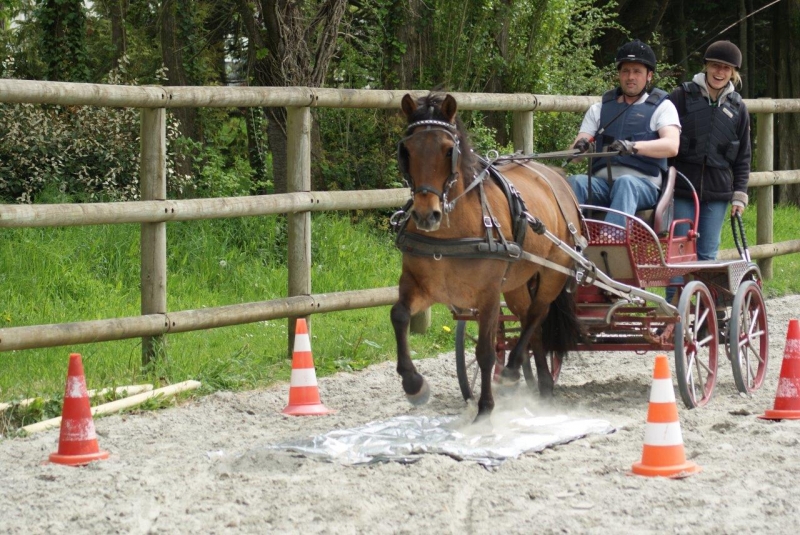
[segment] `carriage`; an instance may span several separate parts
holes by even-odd
[[[766,373],[769,347],[767,318],[759,268],[750,259],[741,218],[731,218],[731,228],[740,258],[722,261],[696,261],[697,221],[675,220],[672,216],[674,183],[682,178],[670,167],[656,208],[632,216],[624,214],[627,228],[605,222],[604,213],[613,211],[603,207],[582,205],[589,242],[582,254],[610,278],[612,290],[590,282],[577,288],[576,303],[579,320],[585,329],[586,340],[578,344],[577,350],[601,351],[674,352],[678,388],[685,407],[694,408],[708,404],[718,375],[718,357],[723,351],[730,362],[736,389],[745,395],[761,387]],[[478,377],[473,345],[477,336],[470,323],[476,319],[474,310],[452,312],[456,321],[456,367],[460,388],[465,399],[470,399]],[[508,352],[516,343],[520,328],[518,318],[504,307],[498,319],[495,376],[501,372]],[[677,302],[669,307],[659,289],[671,285],[677,287]],[[559,355],[549,354],[550,374],[556,381],[562,369]],[[526,382],[533,387],[536,381],[529,361],[522,363]],[[675,227],[680,224],[690,224],[687,236],[675,236]],[[682,277],[682,281],[674,282],[674,277]]]
[[[455,99],[430,96],[417,101],[406,95],[401,106],[410,123],[397,149],[400,168],[413,193],[410,203],[392,217],[403,262],[398,301],[391,312],[398,348],[398,369],[408,400],[416,404],[428,401],[429,387],[410,359],[407,332],[410,316],[435,302],[448,304],[456,321],[456,369],[464,399],[478,399],[478,419],[493,409],[492,384],[519,382],[521,369],[527,384],[545,397],[552,394],[566,350],[674,352],[677,381],[682,401],[691,409],[709,402],[717,379],[720,345],[730,360],[737,389],[746,394],[759,388],[765,378],[768,356],[768,326],[759,268],[750,260],[741,219],[731,220],[740,259],[725,261],[698,261],[696,251],[698,220],[673,220],[673,191],[679,175],[672,167],[666,174],[659,201],[651,211],[624,216],[625,227],[604,221],[609,208],[577,205],[561,173],[538,162],[542,155],[493,156],[488,162],[473,154],[456,113]],[[667,302],[663,288],[676,287],[677,302]],[[678,224],[690,227],[686,236],[675,235]]]

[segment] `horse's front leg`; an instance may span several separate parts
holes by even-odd
[[[427,403],[430,395],[430,390],[427,382],[422,375],[418,373],[411,359],[408,341],[408,336],[411,313],[411,309],[402,297],[391,309],[391,319],[395,332],[397,347],[397,372],[402,378],[402,386],[410,403],[414,405],[421,405]]]
[[[497,326],[500,309],[499,299],[495,304],[479,311],[479,330],[476,348],[476,357],[481,373],[481,391],[478,403],[478,420],[486,418],[490,415],[494,407],[494,402],[492,392],[492,387],[494,368],[496,364],[496,355],[495,351]]]

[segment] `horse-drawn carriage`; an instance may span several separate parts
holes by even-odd
[[[750,259],[740,218],[731,222],[741,259],[723,261],[696,261],[697,221],[672,219],[672,194],[678,175],[672,167],[666,176],[658,205],[648,212],[625,216],[625,227],[605,222],[609,208],[570,205],[571,193],[561,175],[535,161],[537,155],[496,157],[489,161],[470,158],[452,98],[424,100],[425,110],[407,96],[402,104],[409,121],[406,137],[400,142],[398,160],[412,190],[412,202],[398,214],[398,247],[404,252],[399,301],[391,313],[398,341],[398,368],[407,395],[413,403],[426,400],[428,386],[406,358],[408,350],[405,331],[409,315],[435,302],[449,304],[456,320],[456,368],[462,395],[469,400],[480,384],[479,415],[492,410],[491,383],[519,381],[521,366],[528,386],[538,385],[539,394],[549,395],[561,370],[561,359],[566,349],[601,351],[674,352],[677,381],[682,400],[689,409],[708,403],[718,375],[718,354],[722,345],[731,364],[737,389],[746,394],[762,386],[768,359],[768,327],[759,269]],[[677,290],[677,303],[667,302],[662,290],[670,285]],[[686,236],[677,236],[674,229],[681,224],[690,226]]]

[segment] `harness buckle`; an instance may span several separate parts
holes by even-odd
[[[488,228],[492,228],[492,221],[490,216],[486,215],[484,215],[483,218],[483,222],[485,227]]]
[[[492,216],[492,222],[495,228],[501,228],[501,226],[496,218],[497,217]]]

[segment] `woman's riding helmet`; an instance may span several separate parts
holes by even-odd
[[[656,71],[656,57],[653,51],[648,45],[637,39],[620,47],[616,56],[616,66],[619,71],[623,62],[632,62],[644,64],[650,71]]]
[[[729,41],[718,41],[711,44],[706,51],[704,57],[705,62],[713,61],[731,66],[737,69],[741,68],[742,56],[740,49],[736,45]]]

